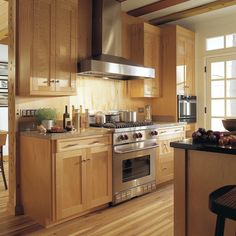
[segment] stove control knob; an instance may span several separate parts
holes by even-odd
[[[124,135],[121,135],[117,138],[121,141],[125,140],[125,139]]]
[[[139,138],[139,134],[138,133],[134,133],[133,137],[136,139]]]
[[[128,135],[126,133],[124,136],[124,140],[128,140]]]
[[[143,137],[142,133],[138,133],[138,138],[142,138]]]
[[[151,133],[151,136],[155,136],[159,133],[156,131],[151,131],[150,135]]]

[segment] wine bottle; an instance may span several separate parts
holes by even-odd
[[[66,108],[68,108],[66,104],[65,109],[65,113],[63,115],[63,128],[65,129],[67,125],[67,122],[70,121],[70,114],[68,113],[68,109]]]

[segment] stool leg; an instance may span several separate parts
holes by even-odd
[[[224,232],[225,218],[221,215],[217,215],[217,219],[215,231],[215,236],[224,236]]]
[[[4,170],[3,161],[3,154],[2,150],[3,152],[2,148],[1,146],[0,155],[0,166],[2,173],[4,183],[6,191],[8,189],[7,184],[7,183]]]

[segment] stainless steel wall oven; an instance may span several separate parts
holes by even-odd
[[[197,97],[195,96],[189,96],[181,95],[177,95],[177,101],[178,117],[178,121],[180,122],[195,123],[196,121],[197,114],[196,110],[197,102]]]

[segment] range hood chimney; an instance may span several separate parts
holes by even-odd
[[[118,1],[114,0],[93,0],[92,21],[92,58],[87,59],[81,61],[78,65],[78,75],[100,77],[105,77],[115,79],[120,79],[124,80],[142,78],[146,78],[150,79],[155,78],[155,69],[138,65],[126,59],[121,57],[122,45],[122,40],[121,36],[122,34],[121,9],[121,5]]]

